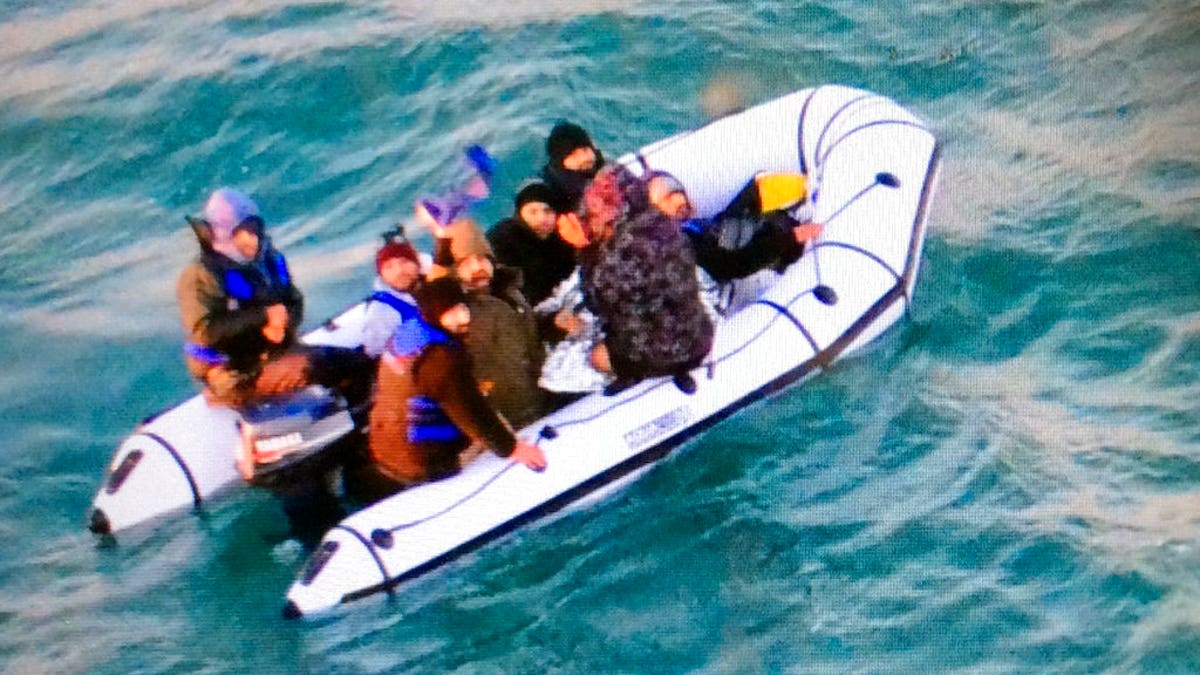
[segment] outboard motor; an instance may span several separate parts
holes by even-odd
[[[236,462],[242,477],[252,484],[273,489],[286,489],[289,484],[328,471],[345,460],[351,444],[339,443],[355,432],[355,422],[345,399],[324,387],[314,385],[295,393],[257,403],[242,410],[242,419],[239,425],[242,440]]]
[[[248,483],[271,490],[278,498],[289,523],[290,534],[310,548],[320,541],[321,536],[347,514],[339,498],[339,471],[345,464],[359,461],[364,448],[363,436],[345,399],[326,388],[314,385],[295,393],[257,403],[242,410],[242,419],[239,425],[241,441],[236,462],[240,474]]]
[[[347,462],[360,461],[364,452],[362,415],[340,396],[322,386],[312,386],[293,394],[274,398],[240,410],[209,406],[200,395],[145,421],[121,445],[107,469],[103,484],[95,499],[86,524],[94,533],[108,536],[189,508],[200,509],[210,498],[244,481],[270,490],[281,497],[289,518],[317,503],[332,514],[336,498],[334,469]]]

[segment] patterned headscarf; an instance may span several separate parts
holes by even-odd
[[[588,231],[589,238],[594,242],[606,238],[610,235],[617,222],[623,219],[634,217],[648,209],[649,202],[645,183],[622,165],[614,164],[602,169],[584,191],[582,217]]]

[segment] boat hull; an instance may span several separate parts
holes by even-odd
[[[345,519],[327,535],[287,595],[286,617],[311,616],[349,600],[387,591],[485,543],[603,489],[661,459],[681,443],[765,395],[810,377],[869,343],[905,315],[914,288],[938,166],[938,143],[921,121],[888,99],[850,87],[827,86],[795,93],[654,144],[618,160],[636,172],[665,169],[681,180],[701,216],[716,214],[757,171],[805,172],[810,178],[810,202],[826,231],[799,261],[764,287],[757,285],[746,304],[719,324],[709,362],[693,373],[699,387],[694,395],[683,395],[667,378],[650,379],[613,397],[588,396],[523,430],[521,435],[538,443],[549,462],[540,474],[487,453],[454,477],[401,492]]]

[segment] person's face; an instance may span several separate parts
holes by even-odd
[[[585,211],[584,226],[590,243],[596,243],[604,241],[612,231],[612,226],[618,215],[614,207],[593,191],[587,190],[584,194],[584,207]]]
[[[661,208],[664,213],[674,219],[679,220],[686,220],[691,216],[692,210],[690,202],[684,193],[676,191],[672,192],[665,196]]]
[[[682,221],[690,217],[692,213],[692,207],[686,194],[678,190],[669,191],[664,181],[655,178],[648,187],[649,199],[659,211],[674,219]]]
[[[259,251],[259,237],[249,228],[244,227],[236,229],[233,233],[231,241],[235,249],[245,258],[249,260],[255,258]]]
[[[494,268],[490,260],[486,256],[478,254],[472,254],[459,261],[456,266],[457,277],[467,290],[473,292],[486,290],[490,285],[494,272]]]
[[[440,325],[451,335],[463,335],[467,332],[471,318],[470,310],[465,304],[459,303],[442,314],[439,318]]]
[[[557,214],[547,203],[532,201],[523,204],[519,210],[518,214],[523,223],[531,229],[539,238],[544,239],[549,236],[555,231]]]
[[[418,265],[410,259],[401,257],[387,259],[381,266],[379,272],[380,278],[394,290],[406,292],[412,290],[420,275],[420,271]]]
[[[590,171],[595,167],[596,159],[596,155],[594,149],[588,146],[584,146],[575,149],[562,159],[562,165],[565,169],[573,171]]]

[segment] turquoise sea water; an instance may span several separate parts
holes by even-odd
[[[1200,672],[1200,10],[1180,1],[680,2],[515,0],[511,2],[83,0],[53,3],[0,1],[0,507],[0,670],[13,673],[434,672]],[[114,447],[141,417],[193,391],[180,363],[173,280],[195,247],[181,220],[221,183],[253,192],[306,292],[314,324],[368,289],[375,236],[407,213],[414,198],[447,183],[459,148],[480,141],[502,161],[497,196],[478,211],[488,223],[507,213],[512,188],[542,162],[541,139],[558,117],[582,122],[611,156],[704,121],[700,98],[708,84],[732,77],[750,102],[830,81],[885,93],[928,120],[944,143],[945,160],[912,317],[861,356],[732,417],[602,504],[524,530],[404,587],[394,600],[365,601],[317,623],[282,622],[278,611],[301,554],[281,541],[282,519],[269,495],[245,492],[203,514],[175,519],[140,541],[100,548],[83,528],[88,505]]]

